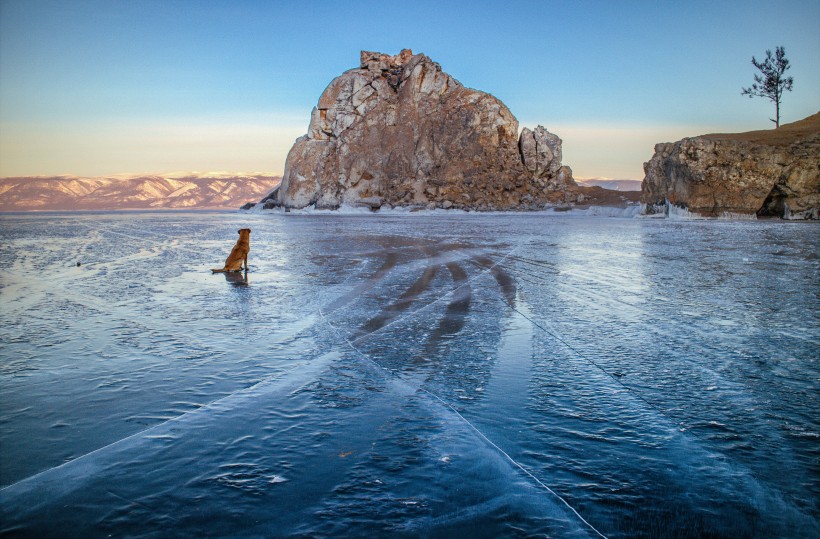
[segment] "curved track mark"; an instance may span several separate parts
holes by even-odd
[[[330,303],[323,311],[324,314],[328,314],[341,307],[358,297],[371,288],[389,272],[396,266],[398,259],[397,253],[390,251],[386,253],[383,263],[379,269],[365,281],[357,286],[350,292],[339,297]]]
[[[447,267],[453,278],[455,286],[452,297],[440,322],[438,327],[430,337],[427,344],[427,351],[433,349],[446,337],[459,333],[464,327],[471,303],[472,291],[467,274],[463,268],[454,262],[449,262]]]
[[[482,256],[475,259],[476,263],[481,266],[489,269],[499,286],[507,303],[510,307],[514,307],[515,303],[517,288],[514,278],[502,268],[493,262],[489,257]]]
[[[420,277],[403,293],[399,297],[397,301],[384,308],[381,313],[374,317],[364,324],[356,331],[352,337],[353,340],[358,339],[381,328],[409,308],[418,296],[427,289],[437,272],[437,266],[428,266]]]

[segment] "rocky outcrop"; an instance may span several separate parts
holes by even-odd
[[[789,219],[820,219],[820,112],[799,122],[782,126],[775,130],[733,134],[715,134],[683,139],[677,142],[657,144],[651,160],[644,164],[645,177],[643,182],[641,199],[647,214],[668,213],[670,209],[679,208],[704,217],[735,216],[774,216]]]
[[[297,140],[287,156],[283,180],[274,200],[267,199],[266,206],[337,208],[342,204],[361,205],[376,209],[384,205],[475,209],[479,210],[543,208],[546,203],[576,202],[581,192],[572,178],[572,171],[561,163],[561,139],[540,126],[534,130],[524,129],[519,138],[517,120],[504,104],[492,95],[465,87],[425,55],[405,50],[394,56],[363,50],[359,67],[346,72],[329,83],[312,112],[308,133]]]

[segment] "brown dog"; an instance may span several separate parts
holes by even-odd
[[[224,267],[220,269],[212,269],[212,273],[220,273],[241,271],[243,262],[244,261],[245,272],[248,268],[248,255],[250,248],[250,234],[251,230],[248,228],[243,228],[238,231],[240,237],[226,260]]]

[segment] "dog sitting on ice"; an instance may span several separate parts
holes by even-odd
[[[242,270],[243,260],[245,271],[248,271],[248,255],[250,248],[250,231],[249,227],[238,230],[239,238],[226,260],[223,268],[219,269],[212,269],[213,273],[237,272]]]

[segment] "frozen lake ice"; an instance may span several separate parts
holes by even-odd
[[[555,217],[542,214],[316,215],[181,212],[169,213],[7,214],[0,216],[0,343],[0,525],[6,534],[43,537],[338,536],[587,537],[820,536],[820,366],[820,237],[818,224]],[[252,228],[248,275],[212,275],[208,268],[221,267],[242,226]]]

